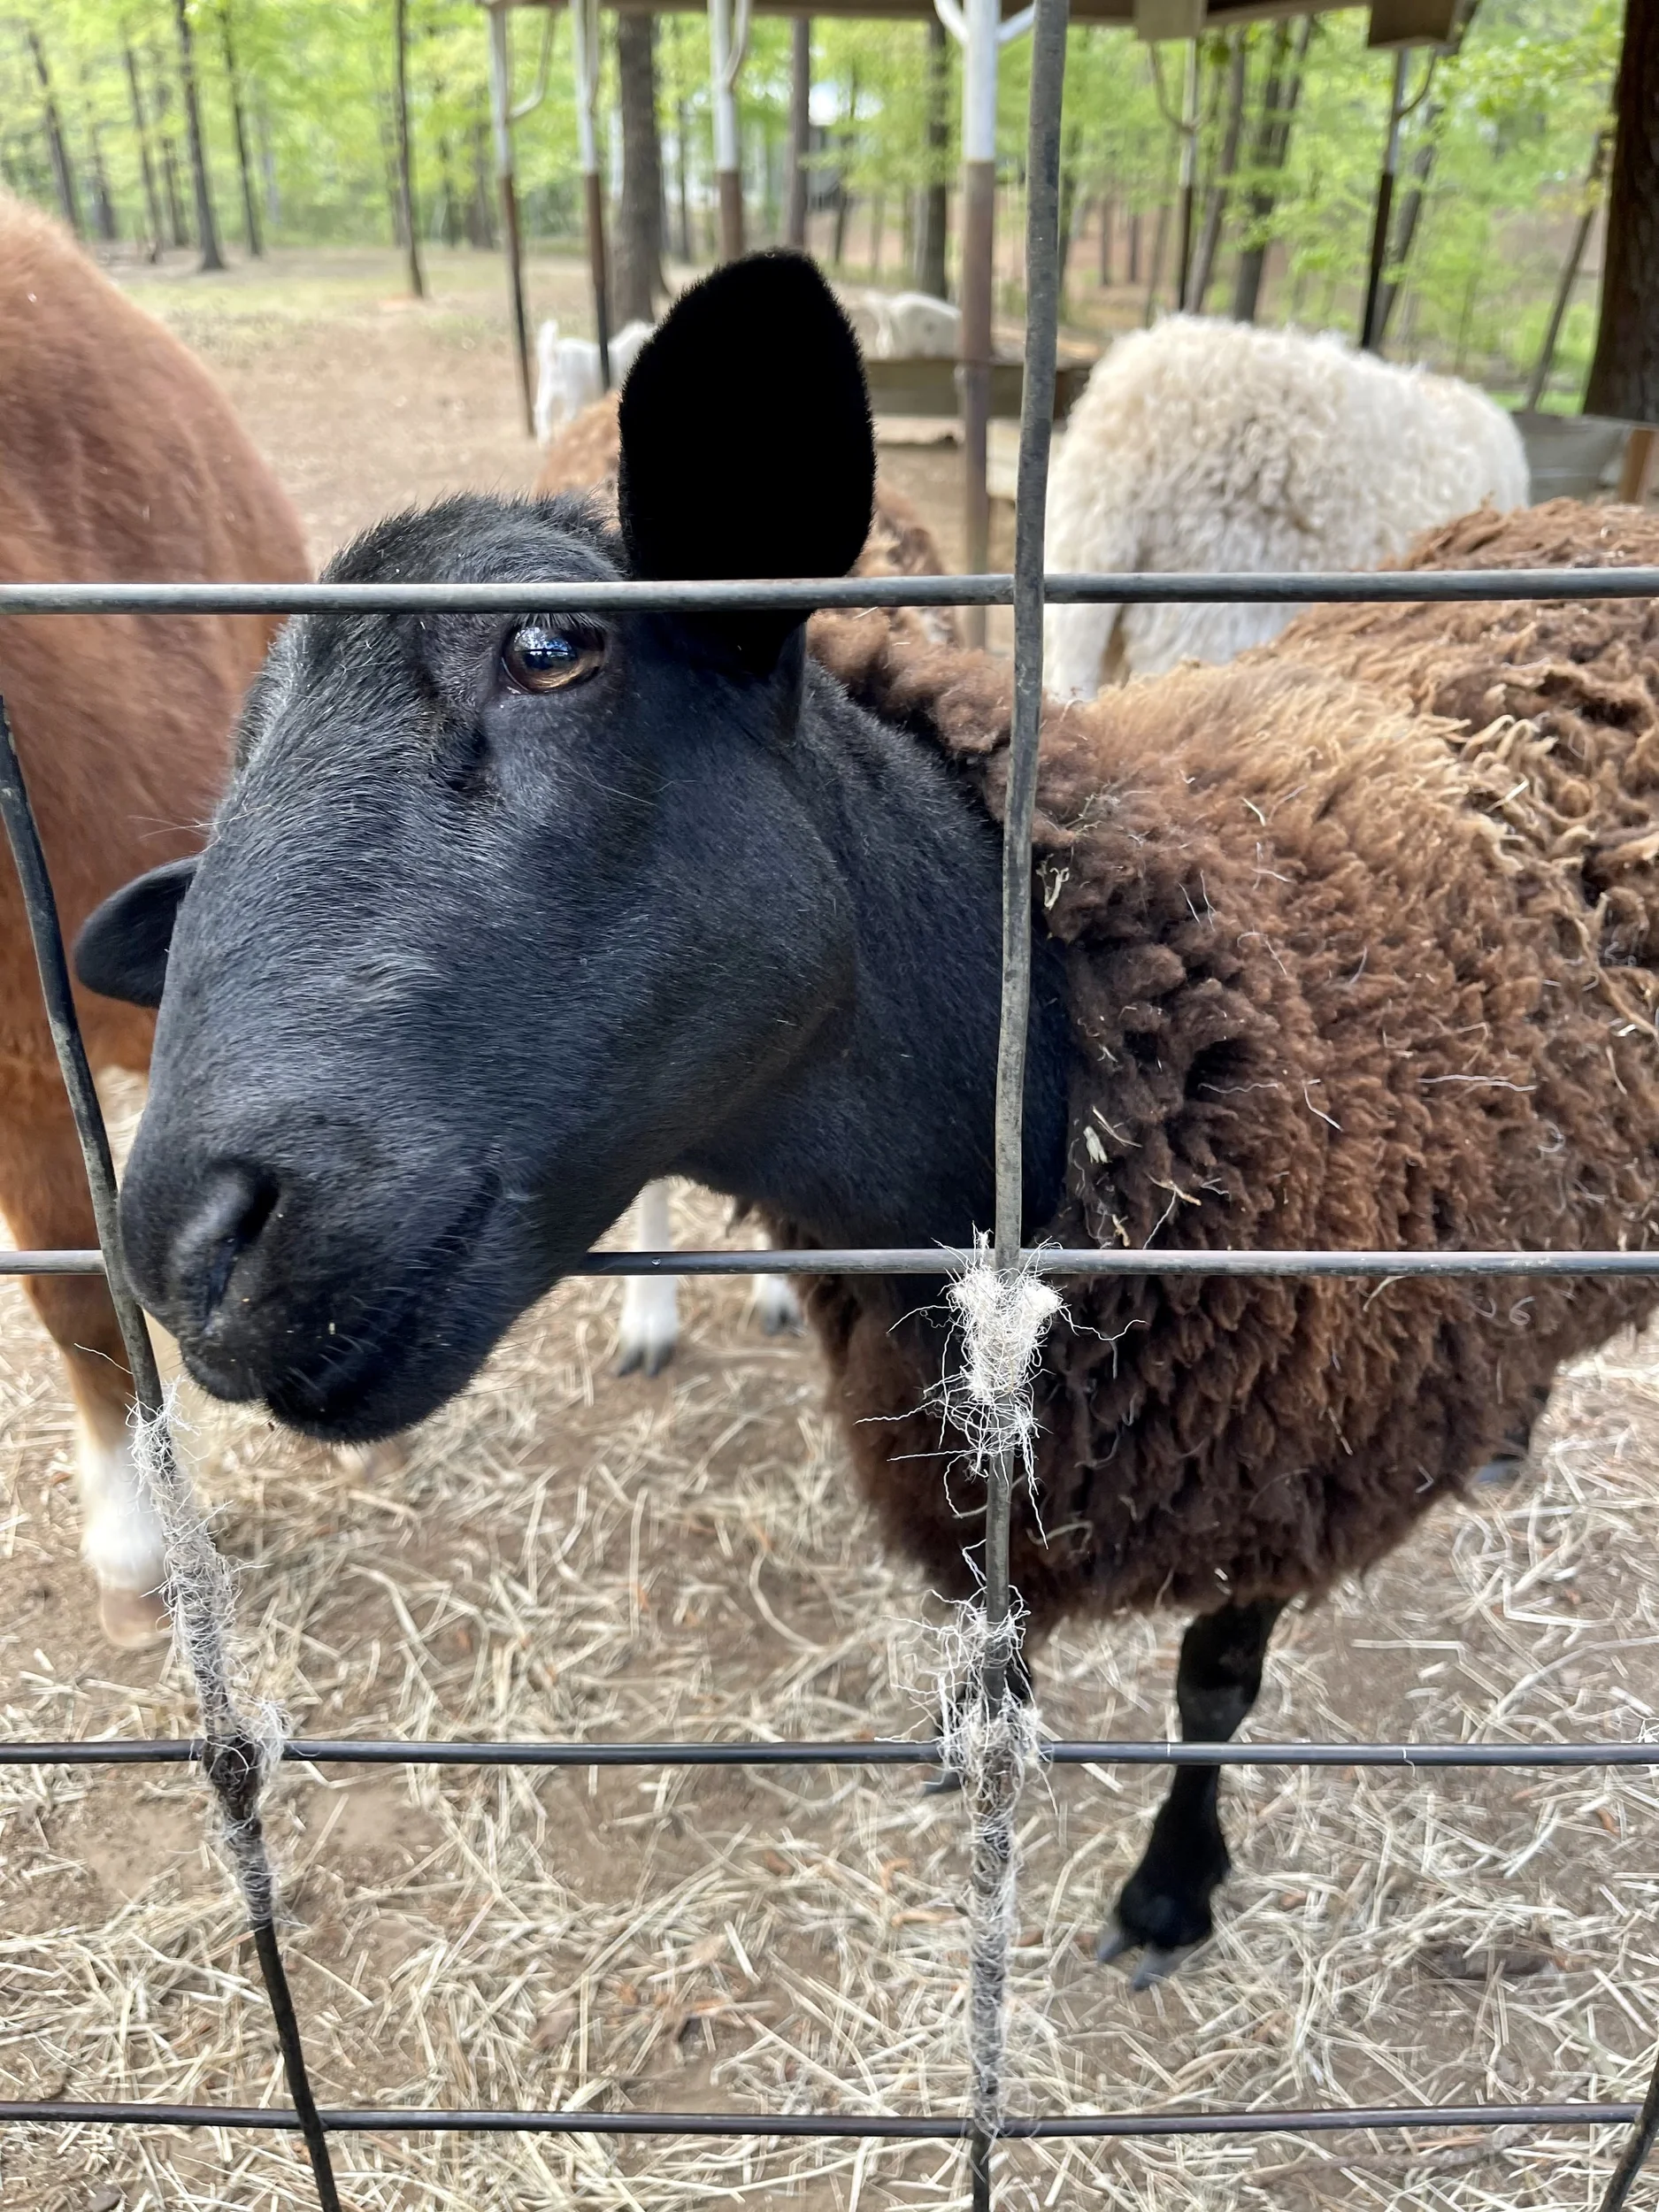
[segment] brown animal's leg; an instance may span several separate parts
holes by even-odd
[[[135,1647],[166,1632],[168,1617],[159,1592],[165,1571],[161,1531],[139,1485],[128,1426],[132,1379],[109,1294],[99,1278],[26,1278],[27,1294],[63,1355],[78,1416],[77,1490],[82,1514],[82,1552],[97,1578],[104,1632],[114,1643]],[[96,1231],[79,1146],[57,1074],[12,1064],[0,1069],[0,1208],[19,1248],[95,1248]]]
[[[1105,1961],[1138,1947],[1145,1952],[1133,1985],[1141,1989],[1171,1971],[1187,1953],[1214,1932],[1210,1900],[1231,1865],[1218,1816],[1219,1769],[1212,1765],[1177,1767],[1167,1798],[1157,1814],[1146,1853],[1120,1893],[1114,1919],[1102,1937],[1098,1955]],[[1177,1678],[1177,1699],[1184,1741],[1214,1743],[1229,1740],[1248,1714],[1260,1690],[1265,1651],[1284,1601],[1272,1600],[1227,1607],[1194,1620],[1183,1637]]]

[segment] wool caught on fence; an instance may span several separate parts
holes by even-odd
[[[1023,1610],[1016,1592],[997,1609],[982,1582],[980,1598],[958,1605],[941,1640],[941,1763],[960,1782],[970,1812],[971,1855],[969,2046],[972,2127],[981,2144],[995,2137],[1006,2107],[1007,1969],[1015,1932],[1018,1880],[1014,1822],[1024,1781],[1037,1755],[1038,1721],[1021,1655]],[[973,1258],[947,1292],[956,1317],[953,1340],[958,1361],[937,1386],[936,1402],[949,1423],[965,1438],[970,1470],[985,1484],[987,1509],[1000,1481],[1004,1497],[1017,1470],[1030,1481],[1037,1430],[1033,1387],[1045,1334],[1064,1302],[1051,1286],[1029,1268],[999,1270],[987,1238],[977,1237]]]
[[[259,1816],[259,1800],[266,1777],[281,1755],[284,1718],[273,1701],[248,1697],[241,1682],[234,1633],[234,1577],[214,1541],[188,1471],[180,1462],[174,1441],[176,1389],[171,1389],[161,1414],[148,1419],[135,1408],[132,1421],[134,1456],[140,1483],[163,1532],[174,1647],[194,1685],[204,1729],[204,1765],[220,1812],[226,1848],[252,1923],[270,1926],[275,1912],[274,1883]]]

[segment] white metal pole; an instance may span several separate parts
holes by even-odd
[[[736,81],[741,58],[741,43],[733,34],[732,0],[708,0],[715,165],[722,259],[737,258],[745,250]]]

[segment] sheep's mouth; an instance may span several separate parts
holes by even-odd
[[[402,1279],[407,1286],[395,1294],[365,1295],[359,1285],[335,1281],[325,1294],[312,1293],[304,1321],[291,1314],[280,1325],[287,1347],[280,1362],[219,1351],[210,1340],[184,1348],[191,1377],[212,1394],[234,1401],[260,1400],[282,1425],[330,1443],[369,1443],[412,1425],[453,1397],[472,1378],[527,1300],[514,1294],[499,1235],[501,1187],[494,1176],[486,1179],[453,1223],[417,1259],[399,1251],[371,1271],[380,1283]],[[342,1311],[360,1317],[344,1327],[324,1317]]]

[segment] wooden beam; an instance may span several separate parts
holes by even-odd
[[[1420,44],[1440,45],[1454,42],[1461,12],[1461,0],[1371,0],[1367,43],[1371,50],[1403,48]]]
[[[856,19],[925,20],[935,12],[931,0],[751,0],[755,14],[783,18],[819,16]],[[1203,24],[1210,29],[1338,12],[1367,4],[1367,0],[1205,0]],[[1136,0],[1073,0],[1069,12],[1072,22],[1131,28],[1136,22]],[[636,12],[694,14],[705,12],[706,0],[600,0],[606,8]],[[563,5],[565,0],[480,0],[485,5],[525,6]],[[1018,13],[1025,0],[998,0],[1002,18]],[[1433,0],[1436,5],[1449,4],[1449,0]]]

